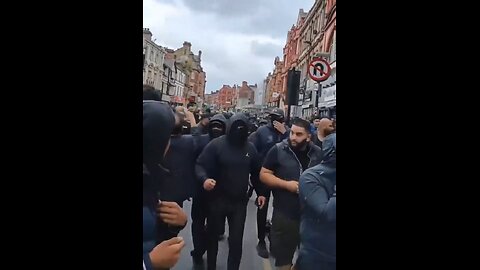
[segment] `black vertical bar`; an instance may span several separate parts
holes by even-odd
[[[288,105],[287,116],[286,120],[286,124],[289,124],[290,122],[291,107],[291,105]]]
[[[318,89],[316,95],[315,107],[318,108],[318,103],[319,99],[321,96],[322,89],[322,85],[321,82],[318,82],[319,86],[318,84]]]

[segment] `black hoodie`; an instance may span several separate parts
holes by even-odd
[[[195,166],[196,160],[205,146],[210,142],[213,137],[211,130],[211,125],[208,129],[209,134],[199,135],[181,135],[171,137],[170,148],[165,156],[164,165],[170,171],[165,178],[162,185],[162,195],[161,200],[174,201],[181,205],[182,205],[184,201],[191,197],[195,197],[200,188],[201,188],[195,176]],[[211,123],[222,123],[225,130],[226,126],[226,120],[222,114],[219,114],[212,118]]]
[[[164,171],[159,164],[163,162],[165,150],[169,142],[170,136],[175,124],[175,120],[173,112],[167,104],[163,104],[157,101],[143,101],[143,154],[144,172],[143,187],[144,205],[152,202],[146,202],[155,198],[160,191],[159,188],[159,182]]]
[[[214,138],[211,127],[213,123],[220,123],[224,126],[223,127],[225,131],[227,126],[227,121],[228,121],[223,114],[215,114],[211,119],[209,123],[208,130],[208,134],[206,134],[199,136],[194,136],[197,140],[197,153],[196,158],[198,157],[208,143],[214,139]]]
[[[243,125],[248,128],[248,120],[246,116],[242,114],[237,114],[229,119],[226,136],[224,135],[211,141],[205,148],[197,160],[196,171],[197,177],[202,184],[206,179],[211,178],[216,181],[216,185],[214,189],[209,192],[212,197],[222,197],[232,201],[240,201],[249,198],[247,194],[249,181],[249,175],[251,174],[251,181],[258,194],[264,196],[265,189],[259,181],[259,172],[261,168],[261,163],[257,152],[254,146],[245,139],[245,143],[241,145],[233,143],[234,137],[232,131],[239,125]]]
[[[215,139],[214,135],[212,131],[212,124],[217,123],[219,123],[223,125],[224,132],[225,132],[227,125],[227,121],[228,121],[223,114],[217,114],[211,118],[208,128],[208,134],[206,134],[198,136],[193,136],[194,140],[196,140],[195,143],[196,147],[195,154],[195,162],[201,153],[208,143],[209,143],[214,139]],[[202,184],[197,181],[195,181],[194,190],[194,197],[199,196],[197,195],[206,194],[203,192],[206,192],[203,188]]]
[[[159,230],[158,221],[155,211],[158,199],[158,194],[160,191],[160,183],[162,179],[162,169],[159,165],[163,160],[165,150],[167,146],[175,122],[173,113],[169,106],[156,101],[144,101],[143,104],[143,244],[144,262],[147,267],[151,267],[151,263],[148,254],[158,242],[159,237],[163,233]]]

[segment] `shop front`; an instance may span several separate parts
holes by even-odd
[[[321,115],[326,116],[332,118],[336,118],[336,82],[335,82],[324,88],[324,94],[325,94],[323,106],[324,104],[324,107],[319,111],[321,111]]]

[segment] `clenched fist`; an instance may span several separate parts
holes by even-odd
[[[216,181],[212,179],[209,179],[205,180],[205,181],[203,185],[204,189],[208,191],[212,190],[215,186],[216,185]]]
[[[298,195],[299,191],[299,183],[296,181],[292,180],[290,181],[284,181],[286,182],[285,185],[285,189],[287,189],[289,191],[293,193],[297,193]]]
[[[257,202],[259,209],[261,209],[265,206],[266,202],[266,197],[262,196],[260,196],[257,198]]]

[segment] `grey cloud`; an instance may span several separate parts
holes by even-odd
[[[183,0],[184,4],[191,9],[197,11],[213,13],[222,16],[237,15],[235,16],[241,17],[247,15],[249,11],[253,11],[258,4],[262,4],[271,1],[245,0],[240,1],[224,0]]]
[[[285,41],[287,32],[296,21],[299,7],[307,11],[313,4],[314,0],[245,0],[241,1],[225,0],[152,0],[179,8],[181,7],[177,4],[182,2],[193,14],[186,19],[179,16],[169,16],[161,26],[147,25],[152,31],[159,44],[174,49],[181,47],[184,40],[192,42],[192,50],[197,54],[198,50],[202,50],[202,65],[207,74],[206,92],[217,90],[224,84],[240,84],[243,80],[260,85],[267,74],[273,70],[273,62],[276,55],[282,58],[282,49],[284,44],[276,44],[265,42],[269,39]],[[256,37],[247,37],[254,34],[262,36],[255,41]],[[239,36],[245,36],[246,40],[242,40]],[[228,38],[235,38],[234,43]]]
[[[260,43],[256,40],[251,42],[251,49],[254,55],[261,57],[273,58],[278,55],[278,52],[282,50],[282,46],[277,45],[272,43]]]
[[[211,14],[215,16],[220,26],[225,29],[229,29],[240,33],[251,34],[267,34],[275,38],[286,38],[286,34],[292,24],[296,23],[299,8],[303,8],[306,11],[313,6],[314,0],[300,0],[296,1],[288,0],[245,0],[241,1],[223,0],[182,0],[191,10]]]

